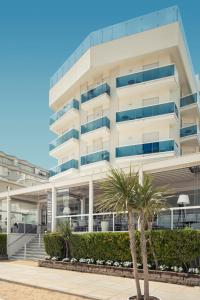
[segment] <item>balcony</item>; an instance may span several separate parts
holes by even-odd
[[[193,125],[188,126],[180,129],[180,133],[181,143],[192,147],[194,146],[198,146],[200,141],[200,139],[199,128],[197,124],[193,124]]]
[[[108,151],[107,150],[104,150],[90,154],[84,155],[86,156],[81,156],[81,166],[82,166],[98,162],[103,161],[107,161],[108,163],[110,159],[110,155]]]
[[[51,155],[56,158],[60,158],[60,156],[66,153],[66,151],[75,146],[77,146],[78,141],[79,137],[79,133],[78,130],[74,129],[71,129],[58,138],[52,142],[49,146],[50,155]]]
[[[81,95],[81,100],[82,108],[87,111],[91,110],[92,109],[97,106],[102,105],[107,108],[108,106],[109,108],[110,94],[110,88],[108,84],[106,83],[105,83],[101,85],[96,87],[97,88],[92,89],[85,93]]]
[[[110,120],[107,118],[109,117],[104,117],[97,119],[88,123],[81,125],[81,134],[83,139],[86,138],[88,138],[87,139],[91,137],[92,138],[95,134],[95,137],[96,139],[102,136],[108,135],[110,131]]]
[[[74,169],[78,169],[78,160],[73,159],[71,160],[66,162],[60,165],[55,167],[50,170],[50,177],[51,177],[63,172]]]
[[[180,107],[184,107],[189,105],[197,103],[199,101],[198,96],[198,95],[199,94],[195,93],[184,97],[180,99]]]
[[[166,152],[170,152],[175,151],[177,146],[176,145],[174,140],[168,140],[166,141],[160,141],[142,144],[132,145],[117,147],[116,150],[116,158],[134,156],[144,155],[149,154],[153,154]]]
[[[147,84],[145,86],[146,91],[150,91],[155,88],[155,85],[158,85],[161,89],[164,85],[169,84],[169,87],[173,87],[178,84],[178,78],[175,66],[173,63],[172,65],[170,65],[164,66],[142,71],[137,73],[130,74],[116,78],[116,84],[118,96],[121,97],[132,95],[133,92],[138,93],[144,88],[143,84]]]
[[[184,97],[180,99],[180,103],[181,113],[183,117],[186,116],[184,117],[192,116],[190,115],[198,116],[200,112],[199,103],[199,94],[197,93],[195,93]]]
[[[175,114],[177,118],[178,116],[178,110],[176,104],[173,102],[168,102],[170,103],[165,103],[157,105],[150,106],[134,109],[129,110],[125,111],[117,112],[116,115],[116,122],[119,123],[126,123],[126,125],[128,121],[140,120],[145,118],[149,118],[157,116],[169,115],[173,115]],[[153,120],[157,121],[157,118]],[[129,127],[129,122],[128,125]]]
[[[59,134],[66,129],[70,122],[71,122],[76,118],[79,116],[79,102],[76,100],[74,99],[71,101],[65,106],[60,110],[54,114],[50,117],[50,129],[54,132],[58,134]]]

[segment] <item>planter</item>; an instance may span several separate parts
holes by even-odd
[[[118,267],[103,265],[99,265],[79,263],[74,263],[57,261],[45,260],[39,260],[39,267],[43,267],[66,270],[81,272],[99,274],[105,275],[122,277],[129,278],[134,278],[133,270],[132,268]],[[200,286],[200,275],[191,274],[185,273],[180,273],[165,271],[149,270],[149,280],[154,281],[184,285],[189,286]],[[142,270],[139,270],[139,275],[140,279],[143,279],[143,274]]]
[[[109,227],[109,222],[107,221],[101,221],[101,228],[102,232],[104,232],[108,231]]]

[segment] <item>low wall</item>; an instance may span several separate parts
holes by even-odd
[[[74,264],[65,262],[60,262],[44,260],[40,260],[38,263],[40,267],[52,268],[57,269],[67,270],[81,272],[100,274],[112,276],[124,277],[129,278],[133,278],[133,269],[131,268],[118,267],[108,266],[103,265],[103,266],[88,264],[84,264],[78,263]],[[200,275],[189,274],[185,273],[180,273],[165,271],[149,270],[149,279],[152,281],[156,281],[183,285],[192,286],[200,286]],[[139,275],[142,280],[143,278],[143,272],[139,269]]]

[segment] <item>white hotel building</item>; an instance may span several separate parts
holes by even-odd
[[[181,20],[179,9],[175,6],[165,9],[93,32],[87,37],[61,67],[52,78],[49,96],[49,105],[54,114],[50,117],[50,130],[56,134],[55,140],[50,143],[50,155],[57,159],[57,165],[50,172],[51,176],[48,183],[40,185],[7,192],[0,194],[0,198],[7,202],[12,201],[12,197],[18,197],[31,195],[35,200],[36,208],[41,198],[46,205],[49,230],[56,231],[56,224],[68,218],[74,232],[78,232],[107,230],[112,231],[127,231],[127,218],[123,215],[118,216],[113,212],[106,214],[99,214],[95,208],[95,202],[99,193],[99,182],[105,178],[110,167],[129,169],[130,165],[152,175],[155,185],[169,184],[173,191],[174,196],[170,200],[170,208],[161,215],[157,217],[154,224],[156,228],[179,228],[187,226],[200,229],[200,149],[199,120],[200,115],[199,96],[199,78],[194,72]],[[180,208],[177,202],[181,194],[188,195],[184,199],[189,199],[184,207]]]

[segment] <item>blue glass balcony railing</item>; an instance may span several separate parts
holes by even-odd
[[[175,66],[173,65],[167,65],[169,66],[165,66],[143,71],[137,73],[125,75],[126,76],[118,77],[116,80],[116,86],[117,88],[127,86],[136,84],[149,81],[163,78],[175,75]]]
[[[104,151],[101,151],[94,153],[86,155],[81,157],[81,165],[85,165],[96,162],[101,161],[109,161],[110,159],[110,155],[108,151],[106,150],[102,150]]]
[[[64,114],[73,108],[79,110],[79,102],[76,100],[74,99],[71,101],[65,106],[60,110],[54,114],[50,117],[50,125],[51,125],[56,121],[61,118]]]
[[[96,87],[97,88],[92,89],[85,93],[81,95],[81,103],[84,103],[88,101],[105,93],[108,93],[106,94],[110,95],[110,88],[108,84],[106,83],[103,84]]]
[[[182,107],[192,104],[197,103],[198,99],[198,97],[197,93],[195,93],[184,97],[180,99],[180,107]]]
[[[196,135],[198,133],[198,129],[196,124],[193,125],[181,128],[180,131],[180,137],[185,137],[193,135]]]
[[[116,122],[120,122],[138,119],[155,116],[167,114],[171,113],[175,113],[178,118],[178,110],[176,104],[173,102],[168,102],[170,103],[166,103],[157,105],[150,106],[134,109],[129,110],[116,113]]]
[[[53,150],[54,149],[60,145],[73,138],[75,139],[79,139],[79,134],[78,130],[74,129],[73,129],[69,131],[68,131],[61,136],[59,137],[55,140],[49,145],[49,151]]]
[[[173,151],[177,148],[176,147],[174,140],[169,140],[165,141],[155,142],[142,144],[125,146],[119,147],[116,148],[116,156],[117,158],[121,157],[132,156],[150,154],[164,152]]]
[[[105,127],[110,128],[110,120],[106,117],[102,117],[102,118],[92,121],[83,125],[81,125],[81,134],[82,134],[98,129],[102,127]]]
[[[136,34],[162,26],[176,22],[178,22],[182,33],[184,38],[184,42],[186,46],[187,53],[189,54],[189,52],[182,24],[181,17],[179,9],[176,6],[163,9],[162,10],[153,12],[149,14],[145,15],[129,20],[95,31],[89,34],[84,40],[68,58],[51,79],[51,87],[53,87],[68,71],[80,58],[89,48],[111,41],[124,37]]]
[[[57,167],[51,169],[50,172],[50,176],[54,176],[62,172],[66,171],[70,169],[78,169],[78,160],[73,159],[71,160],[66,162],[58,166],[55,166]]]

